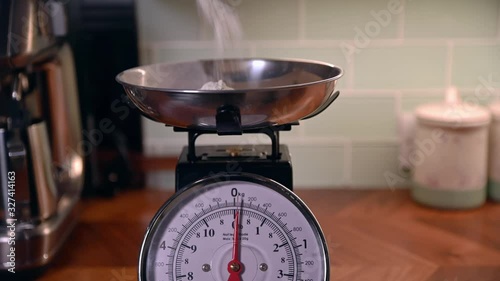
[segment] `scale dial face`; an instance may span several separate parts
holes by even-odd
[[[302,201],[285,187],[271,180],[257,176],[226,175],[223,182],[218,178],[209,178],[200,181],[180,191],[163,206],[156,215],[147,231],[141,250],[139,265],[139,280],[158,281],[284,281],[322,281],[329,280],[329,266],[328,255],[323,234],[316,220]]]

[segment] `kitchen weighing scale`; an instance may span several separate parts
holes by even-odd
[[[146,117],[173,127],[174,131],[187,132],[188,144],[181,153],[176,170],[176,193],[159,210],[148,227],[140,252],[138,278],[142,281],[270,281],[274,280],[319,281],[329,280],[329,255],[322,230],[310,210],[293,192],[291,157],[287,147],[279,143],[279,132],[291,130],[301,120],[313,117],[323,111],[340,95],[334,91],[337,80],[342,76],[342,70],[336,66],[320,62],[300,60],[242,59],[224,59],[150,65],[127,70],[117,75],[117,81],[122,84],[129,98]],[[202,134],[232,135],[253,134],[266,134],[271,140],[271,145],[252,145],[196,146],[196,139]],[[231,88],[222,90],[199,90],[205,83],[221,81]]]

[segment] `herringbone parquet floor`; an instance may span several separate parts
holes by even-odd
[[[500,281],[500,204],[488,204],[478,210],[453,212],[428,209],[412,202],[407,191],[392,191],[320,191],[315,193],[311,208],[321,222],[330,245],[332,281],[372,281],[376,280],[391,281]]]
[[[360,191],[355,189],[341,190],[318,190],[304,189],[297,192],[309,206],[320,222],[328,242],[331,259],[331,281],[500,281],[500,204],[489,203],[480,209],[453,212],[428,209],[412,202],[407,190]],[[158,191],[127,191],[112,199],[94,199],[84,202],[82,218],[53,265],[40,280],[47,281],[69,280],[73,281],[86,280],[121,281],[136,280],[136,267],[139,248],[145,229],[154,213],[171,194]]]

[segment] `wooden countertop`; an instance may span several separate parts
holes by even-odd
[[[482,208],[470,211],[447,212],[424,208],[412,202],[406,190],[359,191],[355,189],[343,190],[298,190],[298,194],[310,207],[322,226],[329,246],[331,259],[331,281],[500,281],[500,204],[489,203]],[[124,191],[112,199],[88,199],[83,202],[83,212],[78,225],[51,267],[39,280],[46,281],[77,281],[81,280],[130,281],[137,279],[136,271],[139,249],[145,229],[155,212],[172,193],[147,190]]]

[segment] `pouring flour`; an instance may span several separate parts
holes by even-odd
[[[229,5],[225,0],[197,0],[197,4],[199,13],[206,23],[207,23],[211,26],[213,30],[218,53],[222,55],[225,49],[233,47],[235,42],[241,39],[243,33],[241,23],[239,17],[234,8]],[[217,75],[218,81],[210,81],[204,84],[199,90],[233,90],[233,88],[227,86],[225,81],[222,80],[222,70],[220,66],[216,64],[214,73]]]

